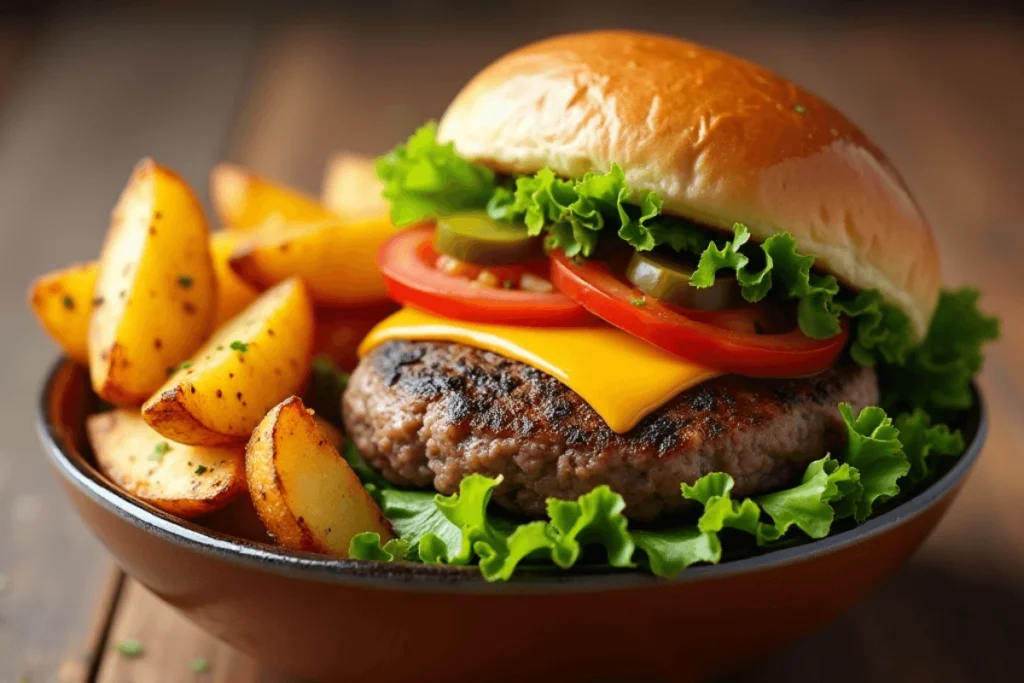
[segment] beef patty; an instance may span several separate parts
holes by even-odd
[[[546,373],[493,353],[452,342],[390,341],[369,352],[353,373],[343,400],[344,426],[362,454],[390,481],[400,486],[431,487],[442,493],[455,493],[462,478],[472,473],[504,477],[492,500],[508,510],[536,517],[544,515],[547,497],[572,499],[605,483],[625,498],[629,517],[645,521],[686,506],[679,484],[692,483],[707,472],[720,471],[733,475],[736,496],[766,492],[794,482],[808,462],[844,447],[845,430],[836,405],[845,400],[857,410],[878,400],[878,387],[873,369],[843,364],[811,378],[767,380],[725,375],[683,392],[625,434],[616,434],[579,395]]]

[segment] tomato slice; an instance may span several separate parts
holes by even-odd
[[[481,286],[465,278],[445,274],[435,267],[438,255],[433,246],[434,226],[424,225],[403,230],[387,240],[378,251],[378,263],[389,297],[400,303],[445,317],[475,322],[525,326],[564,326],[594,322],[593,317],[581,306],[557,290],[546,293]],[[548,267],[546,259],[541,259],[538,264],[523,266],[523,272],[537,270],[546,276]]]
[[[560,250],[552,253],[552,282],[561,291],[598,317],[615,326],[671,353],[695,362],[730,372],[753,377],[794,377],[814,374],[830,366],[844,347],[848,334],[848,326],[844,319],[841,333],[829,339],[820,340],[809,338],[798,329],[780,334],[756,334],[752,318],[745,325],[743,309],[715,312],[687,310],[646,296],[627,282],[616,277],[605,264],[597,261],[585,261],[577,265]]]

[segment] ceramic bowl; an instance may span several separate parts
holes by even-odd
[[[815,542],[711,566],[691,568],[670,581],[635,572],[530,575],[507,583],[488,584],[473,569],[349,561],[285,550],[174,518],[118,492],[95,468],[83,436],[83,419],[96,405],[85,370],[63,360],[54,367],[42,392],[39,427],[43,444],[77,512],[129,574],[205,630],[270,667],[316,681],[430,682],[435,681],[583,681],[694,680],[728,671],[773,652],[812,631],[859,601],[916,550],[949,507],[978,456],[987,427],[980,395],[964,426],[969,447],[952,468],[919,495],[858,527]]]

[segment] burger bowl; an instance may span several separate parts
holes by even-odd
[[[675,579],[659,579],[640,572],[596,568],[566,572],[525,572],[504,583],[487,583],[474,568],[342,560],[286,550],[238,536],[244,532],[221,521],[205,526],[174,518],[119,491],[98,472],[84,435],[84,419],[98,407],[85,369],[66,359],[54,365],[41,393],[38,427],[44,447],[76,511],[129,575],[209,633],[272,668],[315,681],[442,681],[480,679],[502,681],[698,680],[749,665],[808,634],[855,604],[912,555],[947,511],[979,455],[986,432],[985,406],[975,388],[975,403],[962,424],[967,451],[923,491],[860,525],[819,540],[708,566],[688,568]]]

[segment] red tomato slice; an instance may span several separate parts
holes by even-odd
[[[756,334],[752,319],[744,325],[744,310],[715,312],[693,311],[644,296],[629,283],[616,277],[604,263],[588,260],[577,265],[560,251],[552,252],[552,281],[558,289],[603,320],[673,354],[704,365],[743,375],[758,377],[794,377],[814,374],[830,366],[845,346],[849,328],[844,320],[841,333],[829,339],[820,340],[809,338],[798,329],[781,334]],[[643,306],[632,303],[643,300]]]
[[[481,286],[466,279],[445,274],[434,267],[438,256],[433,246],[434,228],[431,224],[404,230],[387,240],[378,251],[378,262],[389,297],[405,305],[449,318],[484,323],[527,326],[564,326],[593,322],[593,318],[584,308],[558,291],[543,293]],[[536,270],[546,275],[547,260],[542,258],[538,264],[523,267],[523,272]]]

